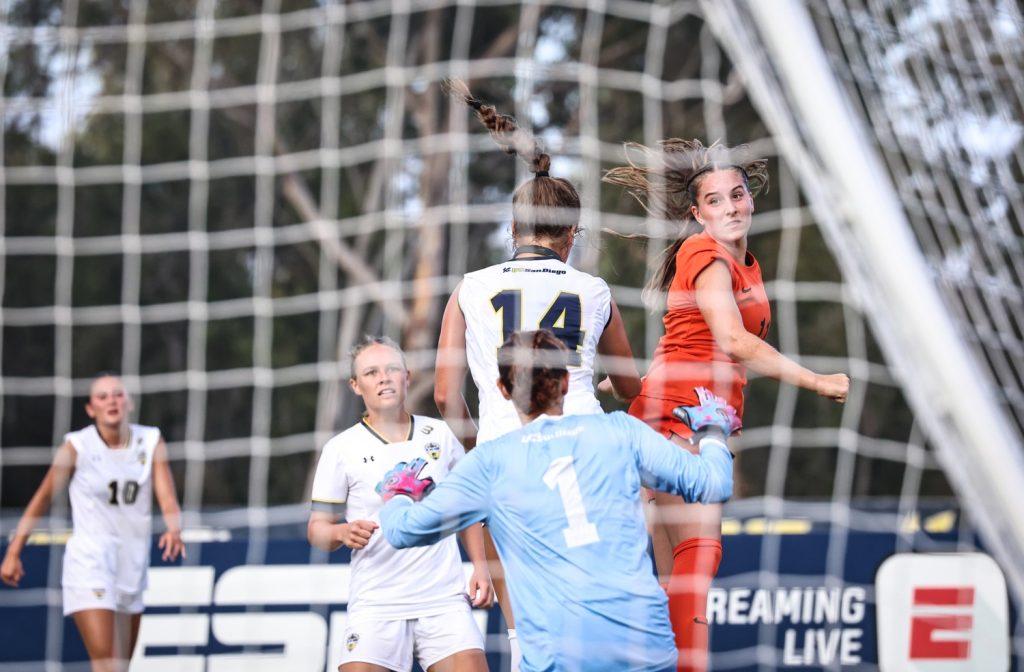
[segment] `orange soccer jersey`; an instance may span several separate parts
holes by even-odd
[[[742,418],[743,404],[743,389],[747,382],[745,368],[733,360],[718,347],[696,303],[695,282],[698,275],[713,262],[720,259],[729,265],[733,292],[745,329],[763,339],[767,334],[770,322],[770,309],[759,266],[755,258],[748,252],[744,263],[740,263],[706,233],[700,233],[687,239],[677,252],[675,273],[668,292],[667,309],[664,319],[665,333],[661,339],[639,395],[628,412],[665,434],[672,432],[688,437],[689,430],[671,415],[671,410],[676,406],[697,404],[694,387],[705,386],[728,401]]]

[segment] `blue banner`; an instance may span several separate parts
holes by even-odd
[[[998,568],[983,555],[897,554],[897,538],[894,534],[847,532],[839,541],[826,530],[809,529],[792,534],[726,534],[723,561],[709,600],[714,670],[752,671],[769,668],[803,670],[876,669],[880,658],[878,627],[880,608],[904,636],[890,636],[892,656],[918,660],[886,665],[885,669],[1018,670],[1018,660],[1010,655],[1008,635],[1017,624],[1014,609],[1000,622],[997,609],[981,603],[1008,601]],[[274,669],[319,672],[335,670],[344,627],[349,575],[347,549],[331,554],[328,563],[310,563],[317,555],[302,538],[269,538],[260,554],[261,564],[246,564],[252,550],[248,539],[189,544],[189,563],[163,564],[154,546],[142,630],[132,670],[250,670],[255,662],[274,663]],[[62,553],[62,546],[28,545],[22,556],[27,574],[20,588],[0,591],[0,649],[3,661],[41,670],[48,651],[65,662],[85,661],[85,652],[71,620],[62,618],[59,587],[46,591],[48,575],[60,576],[50,565],[50,553]],[[488,660],[492,670],[507,669],[504,632],[498,608],[476,614],[488,635]],[[897,569],[912,579],[896,579],[899,586],[909,586],[906,601],[896,595],[902,589],[887,589],[885,595],[875,593],[879,567],[896,557],[911,564]],[[928,575],[913,563],[951,558],[962,564],[966,559],[988,563],[966,567],[961,578],[956,569],[940,570],[940,577],[914,589],[912,577]],[[978,632],[999,629],[1006,635],[1005,656],[974,661],[985,652]],[[993,571],[994,597],[978,577]],[[992,612],[997,620],[984,624],[981,619]]]

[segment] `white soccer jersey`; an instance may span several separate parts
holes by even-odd
[[[497,350],[513,331],[549,328],[575,353],[570,372],[569,391],[564,400],[564,415],[602,412],[593,387],[594,365],[598,343],[610,317],[611,294],[607,284],[601,279],[573,268],[558,259],[544,258],[525,258],[501,263],[465,275],[459,293],[459,304],[466,321],[466,353],[471,374],[479,392],[479,424],[478,443],[490,440],[520,427],[521,423],[512,402],[503,398],[495,384],[498,377]]]
[[[312,496],[314,510],[335,510],[346,504],[346,521],[369,520],[378,523],[383,501],[374,488],[397,463],[423,458],[427,463],[419,477],[430,477],[440,483],[464,454],[464,449],[444,421],[413,415],[411,430],[406,440],[390,443],[362,421],[328,441],[323,448],[314,477]],[[453,535],[430,546],[399,550],[390,545],[378,529],[366,546],[351,553],[351,590],[348,608],[349,614],[384,619],[411,619],[446,613],[453,608],[466,605],[466,587],[456,539]]]
[[[94,425],[66,435],[65,439],[76,451],[75,469],[69,485],[73,532],[65,551],[62,584],[68,586],[96,589],[102,588],[134,593],[145,589],[150,546],[152,495],[152,466],[154,451],[160,439],[160,429],[131,424],[127,447],[111,448],[105,443]]]

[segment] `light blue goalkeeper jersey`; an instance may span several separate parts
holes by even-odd
[[[414,504],[408,497],[395,497],[381,510],[381,527],[389,542],[397,548],[428,544],[478,521],[487,522],[506,572],[523,657],[522,672],[560,671],[573,672],[650,672],[674,669],[677,656],[667,610],[667,599],[654,574],[647,548],[647,532],[639,494],[641,485],[681,495],[687,502],[725,502],[732,494],[732,458],[722,441],[704,439],[700,458],[670,442],[638,420],[618,411],[609,415],[541,416],[518,430],[474,448],[422,502]]]

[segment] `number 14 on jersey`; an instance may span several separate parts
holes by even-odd
[[[582,327],[582,308],[580,295],[561,291],[537,324],[537,329],[548,329],[570,349],[569,365],[578,367],[581,363],[581,355],[579,351],[582,346],[584,334]],[[512,333],[521,329],[522,301],[522,290],[503,290],[492,297],[491,304],[496,312],[501,312],[502,328],[502,341],[507,340]]]

